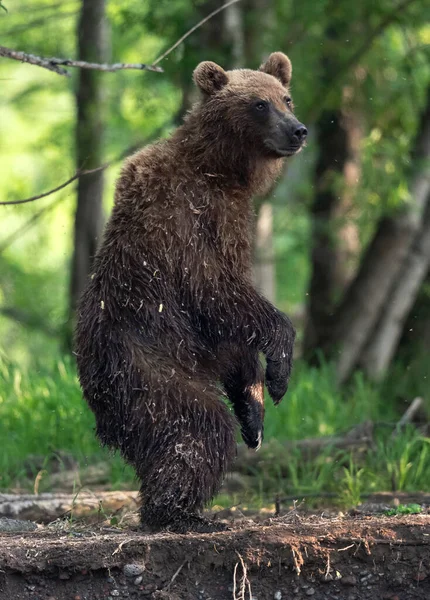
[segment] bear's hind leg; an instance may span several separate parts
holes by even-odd
[[[159,407],[158,416],[163,405],[164,417],[152,423],[153,431],[141,432],[152,439],[149,451],[139,467],[135,458],[136,470],[142,481],[141,490],[141,523],[153,529],[167,528],[176,532],[195,531],[213,531],[221,528],[217,524],[205,519],[199,514],[202,509],[213,497],[220,487],[224,473],[234,457],[235,451],[234,421],[227,407],[220,399],[216,388],[202,383],[186,381],[172,377],[163,389],[158,388],[157,393],[163,396],[153,399]]]

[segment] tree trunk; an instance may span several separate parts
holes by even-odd
[[[395,353],[408,315],[417,297],[420,287],[424,281],[430,265],[430,197],[427,202],[427,207],[423,225],[402,265],[396,281],[389,293],[389,301],[383,313],[376,330],[360,362],[367,374],[375,380],[382,379]]]
[[[240,3],[236,3],[229,6],[224,12],[224,36],[230,48],[231,58],[231,63],[230,68],[243,68],[244,50],[244,35],[243,8]]]
[[[353,89],[347,85],[343,91],[342,125],[346,132],[348,149],[343,170],[343,177],[344,183],[340,199],[335,210],[334,223],[337,234],[336,262],[334,280],[334,296],[338,295],[346,290],[356,272],[359,260],[361,247],[359,235],[359,229],[356,221],[357,211],[355,207],[355,197],[361,174],[361,143],[363,136],[363,115],[359,109],[350,105],[351,97],[353,97]]]
[[[257,288],[267,299],[274,303],[276,299],[276,287],[275,260],[273,244],[273,208],[271,203],[264,201],[259,207],[257,215],[254,248],[254,281]]]
[[[79,178],[78,183],[77,204],[74,227],[74,246],[72,263],[70,293],[70,323],[72,324],[77,303],[86,283],[103,226],[103,211],[102,207],[104,178],[103,171]],[[96,71],[81,69],[78,76],[78,86],[76,96],[77,115],[76,134],[76,163],[77,169],[83,168],[88,169],[94,168],[103,164],[103,96],[102,81],[104,74]],[[105,0],[83,0],[77,31],[78,45],[78,59],[92,62],[105,62],[107,58],[107,24],[105,14]]]
[[[410,192],[413,202],[404,210],[396,216],[382,219],[373,240],[368,248],[358,274],[333,318],[333,335],[329,342],[338,346],[339,357],[337,363],[337,375],[339,384],[347,380],[360,359],[375,330],[382,313],[389,304],[391,292],[410,249],[411,245],[422,226],[425,208],[430,189],[430,88],[427,103],[420,123],[412,157],[414,172],[411,179]]]
[[[421,349],[426,353],[430,352],[430,266],[426,277],[420,289],[414,305],[411,310],[402,332],[402,336],[399,345],[399,349],[404,356],[408,357],[416,353],[417,349]]]
[[[343,173],[348,154],[347,133],[343,123],[340,109],[329,111],[323,111],[316,125],[316,135],[319,152],[315,174],[315,197],[311,210],[312,227],[313,227],[311,258],[312,269],[309,290],[309,302],[307,310],[307,319],[304,338],[304,353],[309,356],[317,348],[323,345],[329,334],[331,326],[330,317],[334,309],[337,272],[337,249],[333,221],[339,203],[340,195],[336,188]]]

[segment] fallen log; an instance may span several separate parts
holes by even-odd
[[[264,444],[260,452],[255,452],[249,449],[243,444],[238,445],[238,452],[234,467],[235,471],[248,473],[269,464],[276,464],[280,462],[279,456],[282,456],[282,461],[288,458],[288,454],[299,450],[304,458],[308,460],[317,456],[330,447],[334,450],[353,450],[359,453],[365,452],[374,446],[374,423],[370,421],[366,421],[349,430],[350,431],[343,435],[309,438],[301,440],[284,442],[283,443],[273,440]]]
[[[74,494],[61,493],[25,494],[0,494],[0,516],[33,521],[40,523],[48,523],[60,518],[79,518],[92,516],[94,521],[104,522],[108,517],[124,511],[133,511],[137,510],[138,492],[134,491],[94,492],[83,490]]]

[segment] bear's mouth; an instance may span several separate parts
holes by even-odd
[[[279,157],[289,157],[294,155],[300,152],[305,144],[299,144],[289,145],[286,147],[281,147],[275,144],[270,140],[266,140],[265,144],[268,149],[273,152]]]

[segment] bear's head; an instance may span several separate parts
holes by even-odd
[[[306,127],[298,121],[293,112],[293,105],[289,90],[292,70],[291,63],[287,56],[279,51],[271,54],[266,62],[261,65],[258,71],[243,69],[225,71],[215,63],[208,61],[200,63],[194,71],[194,81],[203,94],[200,110],[203,119],[218,137],[229,140],[232,145],[237,142],[258,155],[276,158],[290,156],[300,151],[306,139],[307,133]]]

